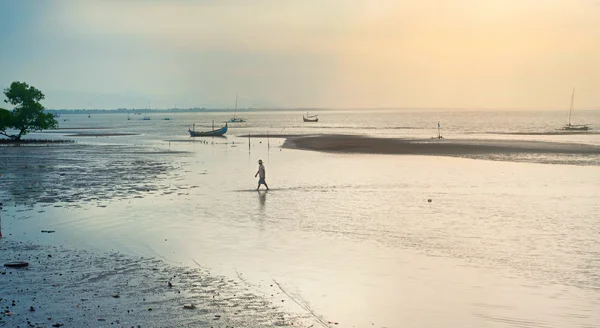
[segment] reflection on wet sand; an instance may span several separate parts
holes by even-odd
[[[258,191],[258,192],[260,207],[261,212],[264,212],[265,210],[266,199],[267,191]]]

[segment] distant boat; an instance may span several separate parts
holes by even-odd
[[[246,122],[246,120],[242,118],[236,117],[237,106],[238,100],[238,96],[236,93],[236,99],[235,103],[234,116],[227,122],[234,123],[239,123]]]
[[[148,116],[144,116],[143,119],[144,120],[150,120],[152,119]]]
[[[303,116],[303,121],[306,122],[318,122],[318,120],[319,120],[317,115],[308,115],[308,112],[306,116]]]
[[[88,118],[91,118],[91,116],[92,115],[88,114]]]
[[[170,117],[166,117],[161,120],[171,120],[171,118]]]
[[[575,89],[573,89],[571,100],[569,115],[569,119],[568,124],[564,124],[563,130],[578,131],[585,131],[589,130],[589,129],[588,125],[582,124],[577,125],[571,124],[571,120],[573,105],[574,101]]]
[[[227,122],[222,128],[218,129],[214,129],[214,120],[213,122],[213,130],[209,131],[195,131],[195,123],[192,129],[188,129],[188,131],[190,135],[190,137],[205,137],[223,136],[228,130]]]

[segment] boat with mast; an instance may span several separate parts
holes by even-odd
[[[234,123],[239,123],[246,122],[246,120],[242,118],[238,117],[236,117],[237,108],[238,100],[238,95],[236,92],[236,97],[235,104],[234,113],[233,117],[227,122]]]
[[[579,124],[577,125],[571,124],[571,120],[573,107],[575,91],[575,89],[573,89],[570,106],[568,123],[564,125],[563,130],[576,131],[585,131],[590,130],[588,126],[584,124]]]

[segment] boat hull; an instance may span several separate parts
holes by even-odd
[[[312,119],[304,117],[303,116],[303,121],[306,122],[318,122],[319,119],[317,118]]]
[[[589,127],[585,125],[572,125],[568,124],[563,127],[563,130],[574,131],[588,131],[589,129]]]
[[[228,130],[227,123],[225,126],[219,129],[210,131],[196,131],[189,129],[188,130],[190,137],[206,137],[223,136]]]

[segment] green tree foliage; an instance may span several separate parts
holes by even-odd
[[[10,87],[4,90],[6,98],[5,102],[14,106],[13,110],[0,109],[0,134],[8,137],[14,140],[20,140],[22,136],[28,133],[48,129],[53,129],[58,127],[58,122],[54,119],[54,115],[49,113],[44,113],[44,106],[38,102],[45,98],[44,94],[38,89],[23,82],[13,82]],[[6,131],[10,129],[18,131],[18,134],[9,135]]]
[[[6,109],[0,108],[0,133],[12,127],[12,119],[13,121],[12,113]]]

